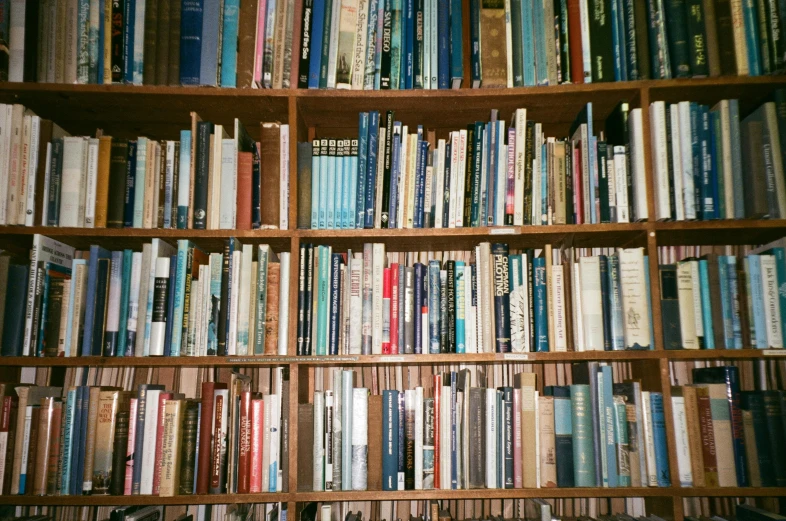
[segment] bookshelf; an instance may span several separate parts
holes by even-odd
[[[619,100],[627,100],[635,107],[647,108],[652,101],[692,100],[710,104],[726,98],[738,98],[743,115],[766,99],[777,88],[786,87],[786,77],[737,77],[567,85],[492,90],[480,89],[417,91],[263,90],[111,85],[0,84],[0,103],[22,103],[42,117],[52,119],[73,134],[91,134],[98,128],[115,137],[143,135],[158,139],[172,139],[189,124],[189,111],[195,111],[208,120],[227,125],[238,116],[256,140],[260,121],[277,121],[290,124],[290,230],[248,230],[98,229],[0,226],[0,248],[24,253],[30,246],[34,234],[41,233],[83,250],[96,243],[111,249],[126,247],[137,248],[155,236],[170,242],[186,238],[208,251],[220,251],[224,238],[235,237],[248,244],[268,243],[276,252],[289,251],[296,262],[301,244],[331,244],[339,250],[362,247],[365,242],[384,242],[389,251],[420,251],[470,248],[482,241],[507,242],[511,248],[539,247],[547,243],[577,246],[645,247],[648,255],[655,343],[653,351],[440,355],[382,355],[297,357],[295,342],[290,342],[288,355],[255,357],[129,358],[96,357],[56,358],[3,357],[0,375],[4,381],[18,381],[21,367],[217,367],[287,366],[290,374],[289,492],[272,494],[108,497],[104,496],[0,496],[0,505],[59,505],[63,506],[216,504],[286,502],[292,517],[306,501],[424,500],[429,499],[610,498],[644,497],[648,511],[675,521],[683,521],[683,498],[784,497],[786,487],[746,488],[551,488],[531,489],[299,492],[297,466],[298,404],[310,401],[315,367],[448,364],[457,362],[486,364],[523,363],[543,364],[580,361],[632,361],[633,375],[643,381],[646,388],[663,392],[672,484],[679,483],[671,405],[669,366],[672,361],[721,361],[776,359],[786,355],[785,350],[759,350],[667,351],[663,349],[658,278],[658,246],[720,244],[761,244],[786,236],[786,219],[757,221],[638,222],[627,224],[565,225],[488,228],[327,230],[293,229],[297,221],[297,142],[319,137],[345,135],[356,128],[358,111],[395,109],[398,121],[438,122],[437,133],[486,115],[493,107],[508,115],[516,107],[526,107],[530,118],[543,122],[543,132],[566,133],[583,103],[592,102],[599,128]],[[296,339],[297,299],[290,298],[289,339]],[[649,110],[642,110],[644,143],[650,143]],[[649,145],[644,150],[648,186],[653,186]],[[297,270],[290,270],[290,295],[297,295]],[[649,215],[654,215],[653,189],[649,189]]]

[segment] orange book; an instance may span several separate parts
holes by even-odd
[[[252,185],[252,152],[238,152],[237,177],[236,229],[243,230],[251,229],[251,207]]]
[[[264,355],[276,355],[278,351],[279,308],[280,267],[280,263],[270,263],[268,267],[267,296],[265,322],[265,336]]]
[[[105,228],[107,224],[108,198],[109,186],[109,174],[112,138],[109,136],[101,136],[99,139],[98,168],[96,187],[95,228]]]

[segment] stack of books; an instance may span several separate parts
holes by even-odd
[[[486,353],[652,349],[647,260],[642,248],[597,250],[567,249],[560,251],[548,245],[543,249],[511,252],[506,244],[480,243],[474,250],[424,254],[385,253],[384,243],[366,244],[361,252],[334,253],[329,246],[302,245],[299,276],[297,347],[298,355]]]
[[[650,106],[652,167],[654,181],[656,218],[660,220],[696,220],[758,218],[786,218],[786,187],[783,156],[786,149],[786,91],[779,89],[773,93],[774,101],[767,101],[746,117],[741,118],[738,99],[722,100],[712,107],[688,101],[669,104],[662,101],[653,102]]]
[[[684,487],[770,487],[786,485],[786,474],[782,465],[776,463],[783,460],[784,413],[786,409],[786,393],[777,390],[741,391],[739,371],[735,365],[693,369],[692,376],[693,384],[672,387],[672,408],[680,485]]]
[[[0,146],[9,160],[0,162],[0,195],[5,194],[0,205],[0,224],[9,224],[98,228],[245,229],[288,227],[289,125],[276,123],[261,123],[261,142],[255,142],[238,119],[234,120],[233,138],[223,126],[201,121],[196,113],[191,113],[192,129],[180,131],[180,140],[156,140],[145,137],[130,140],[116,139],[98,132],[96,137],[71,136],[49,121],[43,120],[20,105],[1,105],[0,112]]]
[[[229,383],[205,382],[201,383],[201,399],[188,398],[161,385],[140,384],[136,391],[125,391],[118,387],[77,385],[66,388],[8,384],[1,385],[4,422],[0,434],[3,461],[7,472],[0,476],[3,495],[154,495],[162,497],[197,494],[239,494],[287,491],[286,473],[289,397],[289,384],[285,369],[273,369],[269,394],[251,393],[251,377],[232,372]]]
[[[544,136],[541,124],[527,119],[527,109],[516,109],[508,125],[494,109],[488,122],[477,122],[449,133],[448,139],[436,139],[436,132],[421,125],[411,128],[396,121],[394,112],[388,111],[384,123],[376,111],[360,114],[358,139],[314,139],[310,151],[308,145],[299,152],[298,163],[301,194],[306,198],[299,211],[310,215],[312,229],[382,228],[444,228],[513,225],[536,225],[629,222],[647,219],[648,215],[640,109],[630,109],[628,103],[619,104],[606,121],[606,132],[594,135],[592,103],[583,107],[566,138]]]
[[[573,364],[573,386],[548,386],[538,393],[535,373],[516,373],[513,386],[486,387],[485,376],[479,368],[433,374],[431,388],[387,389],[371,400],[366,389],[353,388],[353,371],[336,369],[324,390],[316,390],[313,402],[313,490],[345,490],[355,479],[355,437],[359,422],[365,422],[368,406],[368,431],[363,443],[381,447],[381,461],[368,461],[369,472],[381,473],[382,491],[433,489],[670,486],[662,393],[644,391],[638,381],[617,382],[611,366],[592,362]],[[362,395],[361,414],[357,414],[358,394]],[[378,420],[381,405],[381,429],[370,424]],[[377,476],[368,476],[369,482],[377,482]],[[351,444],[346,438],[349,430],[352,434]]]
[[[7,256],[0,257],[0,275],[7,280],[3,297],[2,354],[8,356],[139,356],[274,355],[287,353],[289,294],[289,252],[274,253],[268,245],[244,245],[234,238],[226,240],[223,253],[207,253],[187,240],[179,240],[176,248],[159,239],[154,239],[137,253],[129,249],[114,251],[95,245],[88,251],[79,251],[49,237],[34,235],[30,262],[24,263]]]
[[[740,349],[744,348],[781,349],[786,345],[784,322],[786,315],[786,296],[779,290],[786,281],[786,244],[780,241],[756,249],[723,247],[717,248],[661,248],[660,257],[661,313],[665,349]]]
[[[0,33],[0,81],[79,84],[192,85],[230,87],[290,88],[294,6],[293,2],[256,0],[135,0],[131,1],[85,0],[62,2],[51,0],[31,3],[15,0],[3,4],[4,29]]]

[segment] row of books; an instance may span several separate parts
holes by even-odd
[[[0,81],[82,84],[197,85],[232,87],[289,88],[291,75],[294,5],[290,2],[270,0],[232,0],[227,3],[214,0],[142,0],[122,2],[103,0],[85,0],[69,3],[48,0],[34,3],[7,1],[3,3],[3,25],[0,29]]]
[[[475,382],[469,369],[433,375],[431,388],[418,386],[407,390],[386,389],[381,392],[381,429],[372,429],[382,440],[371,438],[371,424],[363,441],[373,445],[381,442],[381,484],[384,491],[433,489],[670,486],[662,393],[643,391],[639,382],[613,383],[612,366],[593,364],[573,364],[573,386],[548,386],[538,393],[535,373],[515,374],[513,386],[486,387],[483,380]],[[354,409],[358,402],[355,393],[367,395],[367,389],[353,388],[353,371],[334,370],[330,388],[315,391],[313,403],[313,490],[344,490],[355,478],[355,434],[366,419],[366,408],[359,416]],[[376,467],[380,462],[370,460],[368,467]],[[378,420],[369,413],[368,422]]]
[[[755,249],[745,248],[716,248],[699,255],[696,248],[685,248],[679,252],[672,248],[662,248],[660,265],[661,311],[664,345],[666,349],[740,349],[747,347],[762,349],[782,349],[786,344],[784,322],[786,303],[780,289],[786,281],[786,244],[779,241]]]
[[[85,521],[158,521],[164,519],[175,521],[285,521],[287,517],[286,503],[248,504],[228,504],[169,506],[142,505],[128,506],[99,506],[86,509],[79,507],[53,507],[29,508],[27,510],[45,510],[47,513],[29,515],[21,517],[6,518],[10,521],[69,521],[75,519],[81,519]]]
[[[421,125],[411,128],[396,121],[394,111],[388,111],[384,123],[377,111],[360,113],[358,139],[315,139],[312,144],[302,144],[299,150],[299,178],[307,184],[299,188],[308,200],[300,210],[305,221],[309,212],[311,229],[381,228],[441,228],[538,224],[572,224],[647,220],[647,191],[645,181],[640,109],[632,109],[623,101],[606,120],[606,134],[594,135],[592,102],[582,109],[566,138],[546,137],[540,124],[527,119],[527,109],[515,109],[508,126],[494,109],[487,124],[479,121],[449,133],[448,139],[436,139],[436,132]]]
[[[297,355],[484,353],[652,349],[651,313],[648,284],[648,262],[642,248],[599,250],[566,249],[562,252],[548,245],[543,249],[511,252],[506,244],[480,243],[473,252],[455,251],[437,255],[386,253],[384,243],[366,244],[361,252],[335,253],[330,246],[302,244],[299,271]]]
[[[744,486],[763,487],[785,486],[786,476],[783,466],[777,463],[784,458],[782,443],[786,418],[786,393],[776,390],[742,391],[737,366],[723,366],[693,370],[693,385],[672,387],[672,407],[680,485],[684,487],[740,487]]]
[[[47,237],[35,234],[29,264],[21,263],[8,256],[0,256],[0,275],[6,280],[3,299],[2,355],[13,356],[169,356],[287,354],[289,284],[289,258],[289,252],[282,252],[279,257],[266,244],[256,247],[258,261],[253,261],[255,248],[231,238],[226,241],[223,252],[208,254],[187,240],[179,240],[176,248],[156,238],[137,252],[128,249],[113,251],[94,245],[87,251],[80,251]]]
[[[724,0],[635,3],[621,0],[565,0],[544,4],[513,0],[508,4],[471,1],[467,9],[459,0],[430,0],[391,2],[372,0],[346,0],[336,3],[310,0],[303,3],[298,88],[340,88],[360,90],[391,89],[441,89],[471,87],[513,87],[598,82],[716,76],[723,74],[754,76],[783,72],[786,52],[779,29],[786,15],[778,2],[731,2]],[[467,84],[464,68],[465,45],[469,54],[470,71]],[[463,34],[463,16],[469,16],[469,35]]]
[[[786,215],[786,188],[783,155],[786,150],[786,91],[778,89],[773,95],[774,101],[768,101],[744,118],[740,117],[738,99],[722,100],[712,107],[688,101],[669,104],[659,100],[650,104],[652,165],[654,179],[656,219],[701,220],[743,218],[780,218]]]
[[[110,227],[121,228],[219,229],[288,228],[289,124],[261,123],[261,142],[255,142],[238,119],[234,119],[234,136],[230,137],[224,126],[201,121],[193,112],[191,129],[180,131],[180,140],[156,140],[145,137],[129,140],[114,139],[99,132],[96,137],[71,136],[49,121],[43,120],[20,105],[2,105],[0,109],[0,149],[8,160],[0,162],[0,195],[5,194],[0,205],[0,224],[10,224],[97,228]]]
[[[273,394],[251,393],[251,377],[232,372],[230,383],[202,382],[201,399],[186,398],[183,394],[166,390],[164,385],[140,384],[136,393],[115,387],[75,386],[69,388],[3,384],[3,423],[0,433],[1,451],[4,456],[3,493],[7,495],[151,495],[166,496],[200,494],[279,492],[286,489],[286,444],[283,436],[288,435],[288,384],[282,368],[274,371]]]

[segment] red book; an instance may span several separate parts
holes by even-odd
[[[0,485],[3,495],[9,494],[10,490],[10,475],[9,471],[12,466],[12,462],[7,457],[9,447],[13,445],[11,440],[9,431],[11,420],[11,415],[13,404],[13,400],[12,396],[4,396],[2,404],[2,412],[0,415],[0,456],[5,460],[5,464],[3,468],[0,472]]]
[[[251,229],[251,212],[252,180],[252,152],[238,152],[237,165],[237,196],[236,219],[236,229],[247,230]]]
[[[207,494],[209,490],[210,476],[210,467],[212,452],[213,416],[214,403],[213,399],[214,389],[227,389],[226,384],[211,382],[203,382],[201,392],[201,411],[199,441],[198,467],[197,484],[197,494]]]
[[[262,472],[263,450],[264,428],[264,402],[262,398],[254,398],[251,402],[251,440],[250,463],[250,472],[249,489],[250,493],[260,493],[262,488]]]
[[[157,425],[156,431],[155,466],[153,470],[153,495],[159,495],[160,489],[160,480],[161,468],[160,464],[163,459],[164,415],[166,400],[173,398],[173,394],[163,392],[159,394],[158,406]]]
[[[584,220],[584,209],[582,172],[581,163],[581,150],[578,144],[574,147],[573,156],[573,179],[574,185],[573,189],[574,199],[575,224],[583,224]]]
[[[438,374],[433,376],[434,414],[434,488],[437,489],[441,488],[440,477],[440,418],[441,400],[442,376]]]
[[[390,340],[391,332],[390,310],[391,304],[391,277],[390,268],[383,268],[383,289],[382,294],[383,302],[382,306],[383,320],[382,345],[382,355],[391,354],[391,344]]]
[[[569,41],[571,70],[571,82],[575,84],[584,83],[584,68],[581,29],[580,9],[579,5],[581,0],[567,0]]]
[[[250,391],[245,391],[241,394],[240,407],[239,434],[238,465],[238,480],[237,489],[238,493],[244,494],[249,492],[250,472],[251,429],[251,395]]]
[[[393,263],[390,267],[390,292],[391,296],[390,307],[390,354],[399,354],[399,287],[399,263]]]
[[[221,460],[223,432],[223,424],[222,420],[224,405],[224,396],[220,394],[215,394],[213,435],[213,441],[210,477],[210,489],[217,489],[221,488]]]

